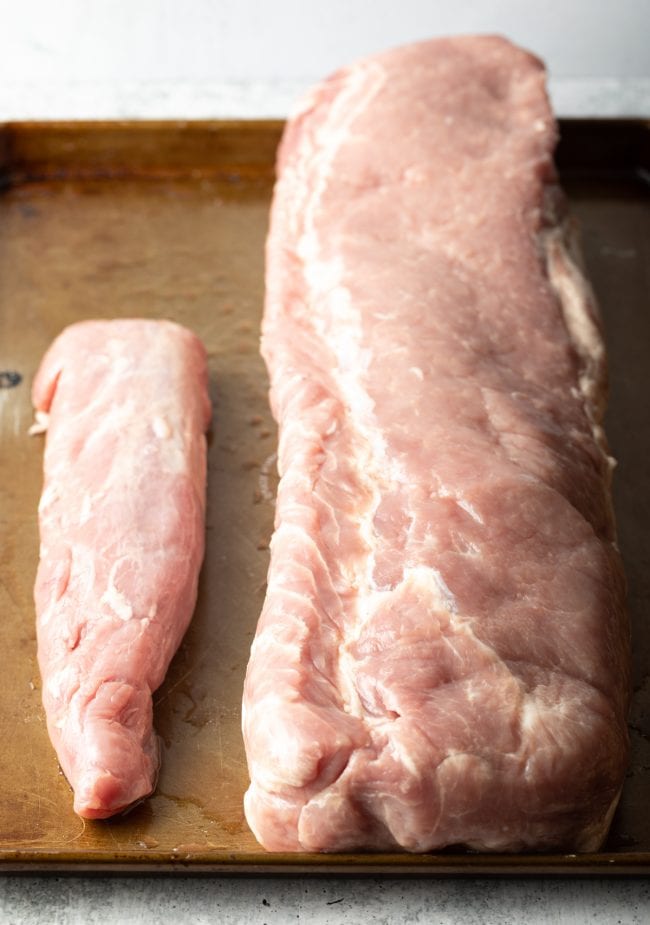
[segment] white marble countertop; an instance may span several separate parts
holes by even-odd
[[[94,925],[106,923],[243,923],[247,925],[282,925],[307,921],[316,925],[350,925],[354,923],[461,923],[465,925],[579,923],[632,925],[650,922],[650,882],[644,878],[580,879],[526,878],[461,879],[320,877],[148,877],[47,877],[6,875],[0,878],[0,923]],[[50,85],[6,82],[0,86],[0,121],[17,119],[68,118],[252,118],[284,116],[304,85],[298,80],[270,83],[246,82],[207,84],[175,82]],[[650,78],[627,80],[559,80],[551,83],[556,111],[562,115],[617,115],[650,116]]]
[[[311,82],[303,79],[230,81],[145,80],[75,81],[68,79],[46,83],[27,80],[0,79],[0,122],[19,120],[154,119],[247,119],[284,118]],[[556,78],[550,76],[549,89],[554,110],[560,116],[625,116],[650,118],[650,77],[618,78]]]
[[[644,878],[608,880],[504,879],[342,878],[188,877],[9,877],[0,878],[0,922],[21,925],[101,925],[105,923],[161,925],[168,922],[177,925],[290,925],[303,922],[312,925],[396,925],[402,923],[429,925],[579,925],[645,925],[650,919],[650,882]]]

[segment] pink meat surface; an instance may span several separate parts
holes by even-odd
[[[39,507],[41,546],[35,593],[39,663],[48,729],[62,768],[74,791],[74,811],[87,818],[104,818],[125,809],[154,790],[159,764],[159,744],[152,725],[152,693],[161,683],[190,620],[195,605],[198,575],[203,555],[206,466],[206,431],[210,418],[205,349],[190,331],[170,322],[140,320],[85,321],[65,329],[46,353],[32,387],[37,417],[47,429],[43,491]]]
[[[363,61],[317,86],[287,126],[281,147],[268,246],[263,351],[270,373],[272,407],[279,423],[279,487],[267,595],[252,649],[245,687],[243,724],[251,782],[244,802],[248,821],[260,842],[270,850],[346,851],[354,849],[426,851],[457,844],[488,851],[593,849],[602,843],[621,789],[628,755],[629,639],[610,497],[611,465],[601,428],[605,387],[604,351],[592,295],[580,269],[552,162],[557,130],[546,97],[544,68],[537,59],[498,37],[460,37],[412,45]]]

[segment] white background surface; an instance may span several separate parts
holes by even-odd
[[[649,922],[650,886],[645,880],[595,881],[472,879],[346,878],[167,878],[36,879],[0,881],[0,922],[21,925],[101,925],[108,922],[120,925],[272,925],[465,925],[645,925]]]
[[[58,0],[0,0],[0,118],[284,116],[298,93],[311,82],[359,56],[393,45],[434,35],[458,32],[501,32],[545,58],[549,67],[554,102],[560,114],[650,114],[650,0],[357,0]]]
[[[481,31],[502,32],[544,57],[550,69],[553,98],[559,114],[650,114],[650,0],[443,0],[273,0],[39,0],[0,0],[0,119],[100,117],[248,117],[285,115],[300,91],[316,79],[359,56],[394,44],[438,34]],[[639,925],[650,921],[650,888],[646,880],[465,880],[309,878],[38,878],[0,877],[0,923],[178,923],[244,923],[254,925],[312,922],[321,925],[356,923],[462,923],[466,925],[568,923]]]

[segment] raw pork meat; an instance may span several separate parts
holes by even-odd
[[[39,507],[41,546],[35,591],[39,661],[48,729],[62,768],[74,791],[74,811],[87,818],[103,818],[123,810],[153,791],[159,764],[159,743],[152,727],[152,693],[160,684],[191,618],[196,598],[198,575],[203,555],[206,466],[206,431],[210,418],[205,349],[193,333],[171,322],[139,320],[85,321],[65,329],[46,353],[33,385],[33,400],[42,428],[47,427],[44,487]]]
[[[244,694],[244,731],[251,781],[244,803],[248,820],[260,843],[272,850],[346,851],[355,849],[427,851],[455,844],[488,851],[595,849],[604,838],[626,771],[629,664],[623,581],[610,502],[610,461],[601,428],[605,380],[604,351],[592,297],[578,264],[552,161],[556,130],[545,92],[543,66],[537,59],[498,37],[461,37],[415,44],[360,62],[316,87],[287,127],[281,147],[267,254],[267,293],[262,348],[270,372],[272,407],[279,423],[279,487],[267,595],[251,654]]]

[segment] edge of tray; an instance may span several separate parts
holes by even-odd
[[[159,178],[193,175],[273,176],[276,151],[284,124],[283,120],[174,120],[164,121],[125,121],[0,122],[0,187],[22,183],[78,178],[152,177]],[[585,118],[559,119],[560,138],[556,158],[560,173],[588,175],[637,174],[650,168],[650,119],[630,118]]]
[[[90,178],[169,178],[192,175],[243,176],[273,176],[276,151],[284,123],[278,120],[176,121],[16,122],[0,124],[0,187],[32,182]]]
[[[26,874],[46,873],[61,874],[87,874],[165,873],[196,874],[326,875],[330,874],[365,875],[391,874],[397,876],[558,876],[647,876],[650,872],[650,852],[535,855],[439,854],[420,855],[400,854],[383,855],[363,854],[267,854],[263,852],[238,855],[230,853],[216,854],[205,853],[173,854],[166,857],[146,857],[143,852],[135,856],[122,852],[112,855],[104,852],[90,853],[82,859],[73,853],[40,854],[36,858],[21,850],[0,854],[0,872]]]

